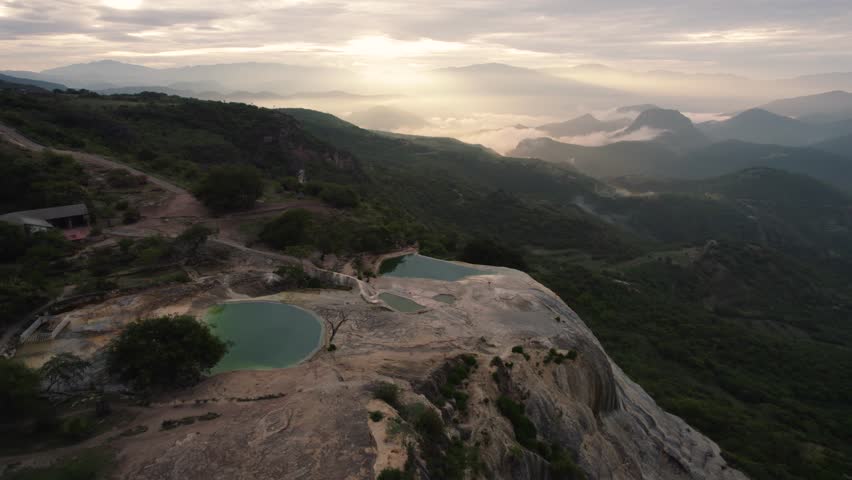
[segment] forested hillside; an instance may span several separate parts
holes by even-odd
[[[387,134],[363,130],[329,115],[307,110],[272,111],[245,105],[198,101],[156,94],[100,96],[85,92],[27,94],[0,91],[0,121],[46,144],[103,153],[193,188],[214,165],[251,165],[262,172],[266,191],[293,189],[298,170],[304,170],[316,189],[304,188],[299,194],[318,195],[322,188],[345,188],[349,222],[370,221],[368,230],[354,230],[355,236],[376,235],[376,250],[400,243],[417,243],[429,253],[449,257],[473,253],[465,245],[487,245],[493,255],[474,255],[481,262],[528,264],[530,273],[560,294],[584,319],[620,366],[663,405],[720,443],[727,458],[756,479],[833,479],[852,468],[852,327],[849,323],[852,285],[849,196],[811,178],[762,168],[695,182],[621,180],[614,187],[579,173],[575,167],[536,160],[503,157],[487,149],[450,139]],[[316,224],[305,229],[307,248],[322,249],[323,233],[335,229]],[[264,230],[273,243],[276,226]]]

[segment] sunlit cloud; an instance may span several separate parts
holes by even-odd
[[[437,41],[429,38],[420,38],[414,41],[398,40],[383,35],[379,36],[369,36],[356,38],[349,41],[342,47],[331,47],[330,50],[349,55],[365,57],[380,57],[389,58],[430,56],[464,49],[465,45],[461,43]]]
[[[748,29],[734,30],[712,31],[683,34],[674,39],[657,42],[662,45],[703,45],[757,43],[792,39],[800,33],[794,29],[785,29]]]
[[[142,4],[144,0],[103,0],[102,3],[105,6],[110,8],[123,9],[130,10],[139,8]]]
[[[531,68],[560,68],[582,63],[602,63],[626,68],[648,70],[675,68],[690,71],[728,71],[777,75],[851,69],[849,51],[852,44],[852,13],[844,1],[803,2],[799,0],[730,0],[683,2],[664,0],[602,2],[533,0],[526,2],[503,0],[460,2],[453,0],[410,1],[374,0],[338,2],[327,0],[248,0],[241,2],[218,0],[0,0],[0,57],[7,68],[37,70],[77,61],[115,56],[159,65],[171,58],[173,65],[240,61],[316,62],[375,66],[380,63],[402,62],[428,68],[490,62],[514,63]],[[91,35],[90,43],[75,45],[75,50],[48,47],[56,35]]]

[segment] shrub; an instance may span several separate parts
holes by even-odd
[[[379,411],[372,411],[369,413],[369,417],[372,421],[377,422],[381,421],[384,417],[383,413]]]
[[[512,352],[515,353],[521,354],[526,360],[530,360],[530,355],[525,352],[523,346],[518,345],[512,348]]]
[[[107,348],[107,368],[109,373],[141,390],[171,388],[189,385],[198,381],[204,373],[217,364],[227,351],[228,345],[214,335],[206,324],[197,321],[193,316],[166,316],[141,320],[130,324]]]
[[[508,419],[512,425],[516,440],[525,447],[531,449],[537,449],[538,445],[537,438],[537,430],[534,424],[525,414],[524,406],[508,397],[504,395],[497,399],[497,406],[500,413]]]
[[[291,246],[300,245],[306,243],[308,239],[308,229],[312,222],[313,215],[308,211],[303,209],[294,209],[286,212],[271,222],[264,226],[260,234],[260,239],[265,243],[273,247],[281,249]]]
[[[28,246],[28,241],[27,236],[23,227],[4,222],[0,222],[0,262],[13,261],[24,254]]]
[[[404,480],[405,478],[404,473],[400,470],[396,468],[386,468],[382,470],[376,480]]]
[[[201,224],[195,224],[185,230],[177,237],[173,243],[174,252],[177,257],[186,258],[192,258],[196,256],[199,250],[206,242],[209,236],[213,234],[213,230]]]
[[[548,353],[544,360],[545,365],[551,362],[558,364],[560,364],[567,359],[571,360],[575,360],[577,356],[577,352],[573,349],[566,354],[559,352],[554,348],[551,348]]]
[[[319,194],[320,198],[325,202],[337,208],[350,208],[358,206],[360,200],[357,193],[350,187],[333,184],[324,184]]]
[[[373,397],[383,401],[389,405],[399,410],[401,406],[399,398],[399,387],[393,383],[385,382],[380,382],[373,387]]]
[[[133,224],[137,222],[141,219],[141,214],[138,209],[131,207],[123,212],[122,217],[122,223],[126,225]]]
[[[576,464],[568,452],[562,449],[557,445],[553,445],[551,449],[551,457],[549,468],[551,476],[554,480],[582,480],[586,478],[584,474]]]
[[[478,264],[501,266],[522,270],[528,269],[521,252],[517,251],[488,239],[475,239],[465,246],[460,255],[459,259],[466,262]]]
[[[75,416],[64,420],[61,425],[60,430],[63,437],[73,441],[80,441],[91,435],[94,431],[95,426],[93,421],[90,418],[82,416]]]
[[[146,177],[142,175],[135,175],[125,169],[112,169],[107,172],[106,177],[106,181],[111,187],[118,188],[129,188],[143,185],[147,183]]]
[[[248,209],[252,208],[263,193],[263,180],[259,171],[253,167],[236,165],[226,165],[211,168],[195,190],[195,194],[212,212],[219,213],[235,210]]]
[[[15,421],[26,418],[34,412],[34,407],[38,400],[40,381],[38,373],[34,370],[19,362],[0,357],[0,421]]]
[[[428,439],[435,439],[444,435],[444,424],[440,415],[434,410],[430,408],[424,408],[414,421],[415,429],[422,435]]]

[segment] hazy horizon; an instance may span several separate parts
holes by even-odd
[[[423,69],[493,62],[547,70],[557,74],[576,65],[603,64],[622,69],[642,71],[666,70],[743,75],[761,80],[827,72],[852,71],[852,15],[845,1],[733,1],[690,3],[656,0],[641,3],[617,0],[592,4],[576,1],[490,2],[419,2],[366,1],[341,3],[305,0],[227,2],[188,0],[70,0],[59,2],[46,0],[0,1],[0,29],[3,45],[2,61],[8,70],[41,70],[66,64],[111,59],[157,67],[250,61],[265,61],[355,69]]]

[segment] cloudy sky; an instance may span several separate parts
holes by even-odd
[[[244,61],[267,61],[347,67],[395,65],[417,68],[499,62],[556,70],[579,64],[598,63],[638,70],[666,69],[693,72],[726,72],[765,78],[832,71],[852,71],[852,9],[848,0],[516,0],[375,0],[357,1],[269,0],[0,0],[0,55],[4,69],[38,70],[78,62],[112,59],[152,66],[167,66]]]

